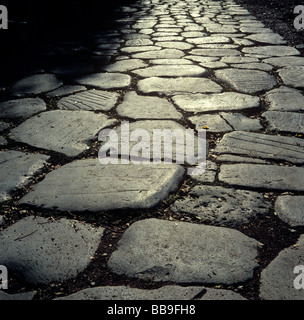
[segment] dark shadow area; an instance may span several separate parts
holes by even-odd
[[[79,73],[92,70],[91,65],[98,60],[99,67],[102,63],[108,62],[104,55],[92,58],[92,35],[108,30],[116,30],[123,27],[123,23],[118,26],[114,23],[114,18],[118,16],[117,9],[135,2],[134,0],[111,0],[107,1],[101,0],[47,0],[43,1],[35,0],[2,0],[0,5],[6,5],[8,12],[8,30],[0,29],[0,36],[1,45],[0,56],[0,87],[5,87],[24,76],[68,64],[70,70],[75,71],[79,67]]]

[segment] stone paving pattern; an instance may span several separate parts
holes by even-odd
[[[304,299],[304,292],[293,287],[294,267],[303,263],[304,241],[301,231],[304,224],[304,169],[303,114],[304,58],[279,35],[267,28],[246,10],[231,0],[214,1],[210,0],[139,0],[117,10],[117,28],[93,35],[91,55],[109,62],[100,71],[89,65],[66,64],[25,77],[8,88],[9,100],[0,102],[0,177],[0,199],[3,210],[0,214],[0,263],[19,273],[35,290],[24,292],[0,292],[0,300],[33,300],[41,287],[74,279],[95,261],[106,256],[107,271],[123,277],[119,285],[96,286],[94,281],[71,294],[59,294],[58,299],[82,300],[151,299],[186,300],[190,299],[215,300],[242,300],[251,298],[242,288],[251,281],[256,283],[255,299]],[[157,127],[206,129],[210,145],[206,172],[199,176],[186,176],[186,165],[147,164],[103,165],[88,152],[98,141],[98,133],[105,128],[119,128],[121,120],[129,120],[131,129],[142,128],[150,130]],[[250,221],[258,221],[261,217],[278,220],[298,235],[298,239],[287,245],[262,268],[260,264],[259,252],[272,246],[272,242],[264,243],[242,232]],[[113,211],[121,216],[141,210],[141,218],[122,231],[118,241],[108,244],[113,250],[108,254],[101,254],[98,248],[104,245],[105,233],[113,231],[110,226],[97,226],[85,220],[87,214],[101,215]],[[125,285],[123,278],[150,282],[154,287],[144,289]],[[6,210],[12,207],[19,212],[18,220],[12,223]],[[161,216],[152,215],[158,210],[163,211]],[[53,218],[44,217],[51,213]]]

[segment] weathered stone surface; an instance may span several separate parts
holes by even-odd
[[[0,132],[4,131],[5,130],[11,126],[7,123],[2,121],[0,121]]]
[[[108,262],[109,268],[115,273],[143,279],[150,279],[154,281],[174,281],[182,283],[192,282],[219,283],[229,284],[244,281],[252,277],[253,269],[258,265],[254,260],[257,254],[257,241],[244,235],[236,230],[219,227],[192,224],[183,222],[173,222],[155,219],[147,219],[135,223],[126,231],[118,244],[117,250],[113,252]]]
[[[227,49],[219,48],[217,49],[192,49],[189,53],[194,55],[209,56],[221,57],[228,56],[240,56],[241,54],[241,52],[237,50],[233,49]]]
[[[260,298],[267,300],[303,300],[303,290],[294,288],[294,283],[303,283],[301,271],[293,272],[296,266],[303,265],[304,245],[304,236],[301,235],[297,243],[280,252],[278,256],[262,271],[260,283]],[[298,277],[300,280],[295,279]]]
[[[0,164],[1,162],[0,173],[1,178],[0,185],[0,202],[6,201],[11,198],[11,193],[18,188],[26,184],[30,181],[34,174],[40,171],[44,166],[49,158],[48,156],[37,154],[30,154],[11,150],[13,151],[0,151]]]
[[[10,270],[15,270],[21,272],[27,282],[34,283],[47,283],[53,281],[62,281],[74,277],[86,267],[91,262],[90,257],[94,256],[101,240],[104,230],[103,228],[93,228],[86,224],[65,219],[61,219],[57,221],[49,220],[45,218],[29,216],[21,220],[4,230],[0,232],[0,261]]]
[[[217,171],[217,167],[216,163],[207,160],[205,170],[203,174],[193,174],[189,173],[192,178],[193,179],[199,181],[203,183],[214,183]]]
[[[291,86],[295,88],[304,88],[304,66],[292,66],[281,69],[278,70],[278,73],[281,78],[286,85]]]
[[[263,71],[255,70],[247,70],[232,68],[228,68],[221,70],[216,70],[215,74],[218,79],[226,83],[236,90],[241,92],[248,93],[253,93],[272,89],[276,85],[276,81],[274,77]]]
[[[110,72],[125,72],[136,69],[146,67],[148,67],[148,64],[147,64],[143,61],[139,59],[128,59],[126,60],[118,61],[112,64],[108,65],[104,67],[104,70]]]
[[[123,286],[111,286],[91,288],[85,289],[68,296],[55,299],[56,300],[137,300],[191,300],[203,290],[204,290],[204,287],[199,287],[195,286],[189,287],[184,287],[171,285],[167,285],[162,287],[158,289],[146,290],[134,288]]]
[[[146,46],[153,45],[153,42],[149,39],[141,38],[137,38],[139,39],[131,39],[126,41],[125,46],[129,47],[140,46]]]
[[[270,111],[266,111],[261,115],[267,120],[268,124],[268,128],[273,131],[293,132],[294,133],[300,132],[304,132],[304,114],[291,112]]]
[[[19,202],[48,208],[52,208],[56,207],[60,210],[83,211],[91,211],[98,212],[105,210],[132,208],[149,208],[154,206],[167,197],[169,193],[177,190],[179,184],[183,178],[184,170],[181,166],[172,164],[161,164],[157,165],[153,164],[135,164],[125,165],[123,164],[103,165],[96,159],[90,159],[76,161],[66,165],[48,174],[44,180],[36,185],[34,189]]]
[[[32,300],[36,293],[36,291],[20,293],[18,294],[10,294],[3,292],[5,291],[0,291],[0,301],[17,300],[15,301],[19,300],[21,301]]]
[[[89,90],[65,97],[60,100],[57,105],[59,109],[66,110],[80,110],[95,111],[93,110],[107,111],[113,108],[117,101],[119,96],[119,94],[115,92],[110,92],[99,90],[92,89],[94,90]]]
[[[231,42],[231,39],[227,37],[221,36],[205,36],[207,37],[203,37],[193,38],[187,39],[187,42],[195,44],[202,44],[219,43],[227,43]]]
[[[260,158],[283,160],[298,164],[304,163],[304,151],[303,153],[304,144],[303,140],[298,138],[279,136],[270,135],[258,133],[242,132],[232,132],[225,135],[215,149],[215,153],[224,153],[241,155]]]
[[[3,146],[8,144],[7,140],[2,136],[0,136],[0,146]]]
[[[226,92],[218,94],[198,94],[178,95],[173,97],[173,101],[182,109],[188,112],[199,112],[222,111],[237,111],[251,109],[260,107],[260,98],[256,97],[239,93],[229,92]]]
[[[304,204],[304,196],[298,196],[284,195],[278,197],[275,203],[275,211],[278,215],[280,219],[281,219],[293,227],[299,226],[303,226],[304,224],[304,214],[303,210]]]
[[[161,49],[163,50],[154,51],[150,51],[138,53],[133,54],[132,56],[133,58],[142,59],[177,59],[181,58],[185,55],[183,51],[176,49]]]
[[[142,77],[163,77],[161,76],[170,77],[194,77],[205,76],[209,73],[208,72],[207,70],[199,66],[191,65],[192,66],[186,65],[157,65],[159,66],[155,66],[134,70],[133,69],[132,73]]]
[[[304,191],[304,169],[300,167],[286,167],[273,165],[251,164],[225,164],[220,167],[219,180],[230,185],[276,190],[293,191]]]
[[[239,294],[229,290],[220,289],[216,289],[208,288],[207,291],[200,300],[213,300],[211,301],[218,300],[227,300],[231,301],[236,300],[234,301],[241,300],[248,300]]]
[[[65,85],[53,91],[47,93],[47,96],[50,97],[59,97],[67,95],[74,94],[81,91],[85,91],[86,89],[86,87],[78,85]]]
[[[63,84],[52,74],[38,74],[36,75],[30,76],[21,80],[17,81],[13,86],[10,91],[11,94],[17,96],[23,96],[29,94],[38,94],[54,90],[60,87]]]
[[[121,48],[121,51],[125,53],[131,54],[139,52],[147,52],[161,50],[161,47],[150,45],[152,46],[141,46],[129,47],[125,47]]]
[[[38,98],[22,98],[24,99],[11,100],[0,103],[0,117],[5,118],[28,117],[36,113],[46,110],[46,105],[44,101],[42,99]]]
[[[11,130],[11,134],[13,139],[20,142],[26,143],[35,147],[54,151],[62,153],[70,157],[76,156],[88,149],[88,144],[95,139],[99,131],[115,122],[115,121],[102,114],[98,114],[88,111],[55,110],[42,113],[27,120],[17,127]]]
[[[190,61],[186,59],[180,58],[182,59],[151,59],[149,62],[154,65],[190,65],[194,64]]]
[[[178,200],[169,207],[176,213],[186,213],[200,217],[204,221],[220,226],[233,226],[248,223],[250,218],[254,218],[261,214],[266,214],[271,206],[265,202],[262,195],[256,192],[242,190],[230,189],[217,186],[195,186],[189,193],[190,197]]]
[[[118,73],[96,73],[98,74],[93,74],[85,76],[82,77],[75,80],[76,82],[80,84],[85,85],[96,87],[102,89],[110,89],[127,88],[130,86],[131,82],[131,78],[129,75]]]
[[[138,90],[144,93],[149,93],[156,92],[162,94],[168,94],[191,93],[218,93],[222,91],[222,88],[217,84],[211,80],[202,78],[191,77],[187,78],[179,78],[169,79],[157,77],[151,77],[151,78],[140,80],[138,83]]]
[[[247,63],[241,64],[243,63],[238,63],[236,64],[232,64],[229,66],[242,69],[249,69],[265,71],[271,71],[273,68],[273,66],[265,63]]]
[[[217,161],[222,162],[226,162],[245,163],[252,163],[265,164],[270,163],[265,160],[254,158],[245,157],[233,155],[227,154],[222,154],[216,158]]]
[[[246,37],[248,39],[256,41],[261,43],[276,44],[286,44],[286,40],[278,34],[276,33],[262,33],[260,34],[253,34]]]
[[[158,46],[165,48],[169,48],[183,50],[188,50],[194,47],[194,46],[190,44],[185,42],[171,41],[162,41],[160,42],[156,42],[155,45]]]
[[[270,91],[265,94],[265,100],[268,104],[269,106],[268,110],[273,111],[303,111],[304,109],[304,97],[301,91],[291,88],[282,86],[282,87],[277,88]]]
[[[289,56],[300,55],[300,52],[296,49],[292,47],[288,46],[281,46],[277,45],[275,46],[263,46],[247,47],[242,49],[243,52],[247,54],[260,55],[270,56],[273,57],[284,56]]]
[[[135,119],[180,119],[182,116],[170,102],[165,99],[163,99],[156,97],[143,96],[137,95],[137,93],[133,91],[126,94],[122,103],[117,107],[117,111],[120,116],[128,117]]]
[[[304,65],[304,57],[294,56],[285,56],[281,57],[275,57],[264,59],[263,60],[264,63],[267,63],[273,65],[277,67],[298,66]]]

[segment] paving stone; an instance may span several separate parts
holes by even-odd
[[[303,226],[304,224],[304,214],[303,210],[304,202],[304,196],[283,195],[278,197],[275,203],[275,212],[278,214],[279,218],[293,227]]]
[[[273,111],[304,111],[304,97],[301,91],[292,88],[281,86],[283,87],[276,88],[266,93],[264,98],[268,105],[268,110]]]
[[[13,151],[0,151],[0,161],[1,165],[0,170],[1,179],[0,184],[0,202],[2,202],[11,199],[11,193],[18,188],[27,184],[31,180],[33,176],[41,170],[44,166],[49,158],[48,156],[37,154],[21,153],[23,152]]]
[[[144,93],[149,93],[156,92],[160,94],[168,94],[193,93],[218,93],[222,91],[222,88],[217,84],[211,80],[202,78],[190,77],[186,78],[182,77],[178,78],[170,79],[155,77],[150,78],[141,80],[138,83],[138,90]]]
[[[127,88],[130,86],[131,82],[131,78],[129,75],[118,73],[96,73],[98,74],[93,74],[82,77],[75,80],[78,83],[82,85],[86,85],[96,87],[102,89],[110,89]]]
[[[4,131],[5,130],[10,127],[10,124],[2,121],[0,121],[0,132]],[[0,109],[2,109],[1,106]]]
[[[203,174],[192,174],[190,173],[191,178],[197,181],[199,181],[203,183],[214,183],[215,181],[217,170],[217,166],[215,163],[208,160],[207,159],[205,170]]]
[[[36,74],[38,75],[33,75],[25,78],[16,82],[10,90],[10,93],[15,96],[23,96],[29,94],[39,94],[57,89],[58,88],[62,85],[62,82],[58,80],[57,79],[54,74]]]
[[[246,163],[254,163],[263,164],[267,164],[270,163],[266,161],[261,159],[251,158],[239,156],[231,155],[227,154],[223,154],[219,156],[215,159],[219,162],[227,162]]]
[[[98,287],[85,289],[65,297],[61,297],[54,300],[114,300],[137,300],[135,301],[142,300],[191,300],[205,288],[196,286],[184,287],[172,285],[168,285],[162,287],[158,289],[147,290],[132,288],[125,286],[112,286]]]
[[[152,45],[150,46],[143,46],[129,47],[125,47],[121,48],[121,51],[125,53],[129,53],[131,54],[139,52],[147,52],[161,50],[161,47],[156,46]]]
[[[44,180],[37,184],[33,190],[21,199],[20,203],[24,203],[49,208],[57,207],[58,209],[63,211],[67,210],[81,212],[86,211],[99,212],[105,210],[122,209],[131,208],[135,209],[152,207],[156,205],[167,197],[169,193],[177,190],[179,184],[183,178],[184,170],[181,166],[173,164],[131,164],[127,165],[121,164],[103,165],[96,159],[88,159],[73,162],[49,173]]]
[[[103,111],[107,111],[113,108],[119,98],[119,94],[115,92],[110,92],[99,90],[92,89],[94,90],[89,90],[72,95],[60,99],[57,105],[59,109],[66,110],[81,110],[94,111],[98,110]]]
[[[263,33],[259,34],[253,34],[245,37],[248,39],[262,43],[274,44],[278,45],[281,44],[285,44],[287,43],[285,39],[278,34],[276,33]]]
[[[104,70],[110,72],[124,72],[140,68],[147,67],[148,65],[143,61],[139,59],[130,59],[126,60],[118,61],[112,64],[108,65],[104,67]]]
[[[292,47],[288,46],[282,46],[276,45],[278,46],[271,45],[273,46],[263,46],[247,47],[242,49],[242,52],[247,53],[245,54],[262,55],[275,57],[282,56],[289,56],[300,55],[300,52],[296,49]]]
[[[149,279],[153,281],[173,281],[181,283],[189,283],[193,282],[230,284],[249,280],[253,275],[253,269],[258,265],[254,260],[257,254],[257,241],[244,235],[238,231],[228,228],[193,224],[184,222],[176,222],[154,219],[147,219],[136,222],[129,227],[118,244],[117,250],[113,252],[108,262],[109,268],[115,273],[143,279]]]
[[[216,289],[208,288],[206,294],[202,295],[204,296],[198,300],[210,300],[214,301],[219,300],[227,300],[231,301],[236,300],[234,301],[241,300],[248,300],[239,294],[229,290],[220,289]]]
[[[303,265],[304,245],[304,236],[301,235],[297,243],[281,251],[278,255],[261,273],[260,288],[260,297],[265,300],[303,300],[303,291],[300,289],[296,289],[294,285],[296,283],[303,283],[302,278],[301,271],[296,273],[293,272],[296,266]],[[300,281],[296,278],[300,276]]]
[[[166,36],[155,36],[155,34],[151,35],[153,36],[153,40],[157,42],[166,41],[182,41],[185,39],[181,36],[176,35]]]
[[[192,49],[189,53],[193,55],[210,56],[222,57],[227,56],[240,56],[241,54],[242,53],[237,50],[233,49],[220,49],[222,48],[214,49],[203,49],[199,48],[201,49]]]
[[[3,146],[8,144],[7,140],[2,136],[0,136],[0,146]]]
[[[199,66],[194,65],[188,66],[190,65],[156,65],[158,66],[154,66],[141,69],[133,70],[132,73],[142,77],[163,77],[161,76],[170,77],[194,77],[205,76],[209,73],[208,72],[207,70]]]
[[[30,116],[36,113],[46,110],[46,105],[45,103],[42,99],[38,98],[22,98],[24,99],[11,100],[0,103],[0,117],[5,118],[30,117],[28,116]]]
[[[59,97],[71,94],[75,94],[75,93],[87,90],[86,87],[78,85],[66,85],[48,93],[47,94],[48,97]]]
[[[220,143],[216,146],[215,151],[217,153],[224,153],[240,155],[265,159],[270,159],[287,161],[292,163],[299,164],[304,163],[304,151],[303,153],[304,141],[301,139],[292,137],[278,136],[266,134],[240,131],[242,132],[235,132],[225,134]]]
[[[304,64],[304,57],[294,56],[288,56],[284,57],[276,57],[264,59],[263,60],[264,63],[267,63],[277,67],[299,66],[303,66]]]
[[[103,228],[94,228],[87,224],[65,219],[54,221],[39,217],[29,216],[17,222],[6,229],[0,232],[0,258],[2,263],[10,270],[15,270],[20,272],[24,277],[27,282],[35,284],[66,280],[74,277],[88,266],[98,247],[102,237],[104,230]]]
[[[231,68],[232,67],[243,69],[249,69],[258,70],[267,71],[271,71],[273,70],[273,66],[265,63],[239,63],[235,64],[230,64]]]
[[[243,190],[229,189],[217,186],[195,186],[189,193],[190,198],[188,197],[176,201],[169,207],[172,211],[178,214],[185,213],[200,217],[204,222],[211,223],[218,226],[229,226],[231,227],[243,224],[248,223],[251,218],[255,218],[261,215],[265,215],[270,208],[270,204],[265,202],[262,195],[256,192]]]
[[[184,31],[186,32],[182,32],[181,35],[182,37],[187,38],[187,40],[190,38],[195,38],[202,37],[206,35],[204,32],[194,31]],[[186,27],[185,30],[187,29]]]
[[[203,37],[193,38],[187,39],[187,42],[195,44],[202,44],[219,43],[227,43],[231,42],[231,39],[227,37],[219,36],[205,36],[207,37]]]
[[[225,62],[223,63],[228,63],[241,64],[250,63],[259,62],[259,59],[251,57],[243,57],[230,56],[226,57],[222,57],[220,61]]]
[[[260,106],[260,98],[249,95],[239,93],[231,92],[225,92],[218,94],[193,94],[177,95],[172,98],[175,104],[180,108],[188,112],[199,112],[222,111],[238,111],[259,108]]]
[[[221,70],[216,70],[215,74],[218,79],[226,83],[236,90],[241,92],[248,93],[253,93],[272,89],[276,85],[276,81],[274,77],[263,71],[257,70],[247,70],[232,68],[228,68]],[[250,81],[247,80],[250,79]]]
[[[190,61],[186,59],[182,59],[183,58],[179,59],[153,59],[149,60],[149,63],[155,65],[190,65],[194,64]]]
[[[294,87],[295,88],[304,88],[304,66],[292,66],[281,69],[279,69],[278,72],[279,75],[283,81],[285,85]]]
[[[64,154],[69,157],[73,157],[78,155],[88,149],[88,144],[95,139],[99,131],[115,122],[115,121],[102,114],[98,114],[88,111],[55,110],[42,113],[27,120],[17,127],[11,130],[11,134],[13,139],[19,142],[23,142],[35,147],[55,151]]]
[[[260,188],[272,190],[297,191],[304,191],[304,170],[300,167],[286,167],[273,165],[251,164],[225,164],[220,167],[219,180],[230,185],[256,188]]]
[[[181,58],[185,55],[183,51],[176,49],[161,49],[163,50],[154,51],[150,51],[138,53],[133,54],[132,56],[133,58],[144,59],[177,59]]]
[[[3,292],[5,291],[0,291],[0,301],[13,300],[17,301],[17,300],[21,301],[32,300],[35,295],[38,292],[34,291],[21,293],[15,294],[10,294]]]
[[[137,93],[132,91],[127,93],[124,98],[123,102],[117,107],[117,111],[119,115],[123,117],[127,117],[135,119],[179,119],[183,116],[175,108],[172,104],[165,99],[163,99],[156,97],[143,96],[137,95]]]
[[[153,45],[153,43],[150,39],[144,38],[139,38],[137,39],[131,39],[126,41],[125,46],[129,47],[142,46],[148,46]]]
[[[158,46],[166,48],[178,49],[183,50],[188,50],[194,47],[194,46],[188,43],[184,42],[172,41],[173,42],[167,41],[162,41],[160,42],[156,42],[155,45]]]
[[[291,132],[295,133],[304,132],[304,114],[300,113],[289,112],[271,111],[267,111],[262,114],[263,118],[264,116],[268,123],[268,127],[271,131],[284,132]]]

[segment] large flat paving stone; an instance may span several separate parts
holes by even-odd
[[[170,102],[165,99],[162,99],[158,97],[143,96],[137,95],[137,93],[133,91],[126,93],[123,101],[117,108],[117,112],[120,116],[125,117],[136,119],[180,119],[182,116]]]
[[[132,54],[132,57],[136,59],[177,59],[182,58],[185,54],[182,50],[174,49],[160,49],[162,50],[153,51],[149,51]]]
[[[38,98],[22,98],[24,99],[11,100],[3,102],[0,103],[0,117],[3,118],[7,118],[28,117],[36,113],[41,112],[46,110],[46,104],[42,99]]]
[[[198,49],[192,49],[189,53],[193,55],[206,56],[217,57],[236,56],[240,56],[241,54],[241,52],[237,50],[233,49],[219,48],[214,49],[212,48],[200,48]]]
[[[92,74],[88,75],[75,79],[75,82],[82,85],[85,85],[94,87],[107,90],[108,89],[118,89],[127,88],[130,86],[131,82],[131,77],[128,75],[120,73],[98,73],[96,74]]]
[[[262,271],[260,283],[260,298],[267,300],[303,300],[303,271],[297,271],[295,268],[303,265],[304,245],[304,237],[302,234],[295,245],[289,247],[280,252],[278,256]],[[296,289],[296,285],[300,285],[301,289]]]
[[[115,122],[115,121],[102,114],[98,114],[88,111],[55,110],[42,113],[27,120],[17,127],[11,130],[11,135],[14,140],[28,144],[35,147],[55,151],[64,154],[69,157],[73,157],[78,155],[88,149],[88,144],[95,139],[99,131]]]
[[[282,46],[278,45],[274,46],[270,45],[272,46],[263,46],[247,47],[242,49],[243,52],[247,54],[257,55],[261,55],[273,57],[284,56],[293,56],[300,55],[299,51],[293,47],[287,46]]]
[[[218,186],[195,186],[189,193],[190,197],[178,200],[169,207],[176,213],[186,213],[200,217],[202,220],[219,226],[233,226],[248,223],[250,218],[254,218],[260,215],[266,214],[270,208],[270,204],[265,202],[262,195],[256,192],[242,190],[230,189]]]
[[[280,44],[286,44],[286,40],[283,37],[276,33],[262,33],[258,34],[254,34],[247,36],[246,35],[246,39],[249,39],[257,42],[271,44],[279,45]]]
[[[143,279],[149,279],[155,281],[173,281],[182,283],[193,282],[230,284],[245,281],[253,276],[253,269],[258,265],[254,260],[257,254],[257,241],[248,237],[236,230],[219,227],[193,224],[182,222],[176,222],[154,219],[147,219],[133,223],[124,234],[118,245],[117,250],[113,252],[108,262],[109,268],[115,273]]]
[[[218,94],[193,94],[177,95],[172,98],[175,104],[182,109],[188,112],[195,112],[230,111],[238,111],[251,109],[260,107],[260,101],[259,97],[255,97],[250,95],[232,92],[225,92]]]
[[[10,90],[10,93],[15,96],[23,96],[29,94],[39,94],[54,90],[60,87],[63,83],[57,79],[55,75],[51,74],[36,74],[38,75],[33,75],[20,80],[15,83]]]
[[[36,291],[26,292],[14,294],[10,294],[3,292],[5,291],[0,291],[0,301],[10,301],[8,300],[15,301],[21,301],[32,300],[36,293],[37,293]]]
[[[27,282],[34,283],[48,283],[52,281],[62,281],[76,276],[87,267],[95,253],[100,243],[104,230],[103,228],[94,228],[89,225],[78,222],[65,219],[61,219],[57,221],[53,221],[40,217],[29,216],[21,220],[4,230],[0,232],[0,258],[2,263],[10,270],[15,270],[21,272]]]
[[[110,72],[125,72],[136,69],[146,67],[149,65],[142,60],[138,59],[128,59],[126,60],[118,61],[114,62],[116,63],[110,64],[104,67],[104,70]],[[142,40],[146,40],[148,39],[144,39]]]
[[[283,195],[278,197],[275,203],[275,211],[278,215],[280,219],[284,221],[293,227],[299,226],[303,226],[304,224],[304,214],[303,210],[304,204],[304,196]]]
[[[33,176],[43,168],[49,158],[48,156],[39,154],[21,153],[23,152],[13,151],[0,151],[0,174],[1,178],[0,183],[0,202],[2,202],[11,199],[11,193],[21,186],[23,186],[29,182]]]
[[[146,79],[140,80],[138,83],[138,91],[145,93],[150,93],[169,94],[199,93],[218,93],[222,91],[222,87],[217,84],[211,80],[202,78],[195,77],[183,78],[185,77],[175,78],[168,79],[170,78],[151,77]]]
[[[102,90],[98,90],[92,89],[94,90],[90,90],[82,92],[62,98],[58,103],[58,108],[65,110],[72,110],[103,111],[107,111],[113,108],[119,98],[119,94],[115,92],[109,92]]]
[[[304,66],[290,66],[278,70],[278,73],[285,85],[290,86],[296,88],[304,88]]]
[[[287,132],[297,133],[300,132],[304,132],[304,114],[292,112],[269,111],[265,111],[262,115],[266,120],[268,123],[268,127],[271,131],[282,132],[280,131]]]
[[[232,68],[229,68],[221,70],[216,70],[215,75],[218,79],[226,83],[231,86],[234,90],[239,91],[245,93],[254,93],[259,92],[265,90],[270,90],[276,85],[276,81],[274,77],[263,71],[257,70],[248,70]]]
[[[191,65],[159,65],[155,66],[133,70],[132,73],[139,76],[144,77],[163,77],[161,76],[168,77],[194,77],[205,76],[209,73],[208,72],[207,70],[199,66]]]
[[[49,173],[44,180],[37,184],[33,190],[21,199],[20,203],[30,204],[47,208],[57,208],[62,211],[66,210],[75,211],[90,211],[97,212],[105,210],[132,208],[136,209],[153,207],[166,198],[170,192],[176,191],[183,178],[184,170],[181,166],[172,164],[161,164],[157,165],[153,164],[143,164],[139,165],[131,164],[127,165],[121,164],[103,165],[96,159],[90,159],[75,161]]]
[[[304,64],[304,57],[298,56],[285,56],[281,57],[274,57],[263,59],[263,62],[278,67],[298,66],[303,66]]]
[[[246,132],[242,131],[237,131],[235,132],[225,134],[220,143],[216,146],[215,151],[217,153],[224,153],[241,155],[258,158],[282,160],[297,164],[304,163],[304,151],[303,153],[304,143],[302,139],[292,137],[276,136],[267,134]]]
[[[219,180],[230,185],[274,190],[295,191],[304,191],[304,169],[300,167],[288,167],[272,165],[254,164],[249,164],[225,164],[220,167]]]
[[[55,299],[56,300],[137,300],[191,300],[202,291],[204,290],[204,287],[200,287],[194,286],[185,287],[174,285],[167,285],[157,289],[147,290],[128,287],[126,286],[112,286],[98,287],[85,289],[70,295],[63,297]]]

